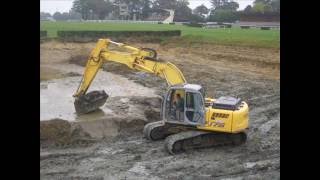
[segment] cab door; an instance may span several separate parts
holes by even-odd
[[[176,123],[183,123],[184,121],[183,117],[181,117],[177,118],[177,110],[176,103],[175,105],[176,100],[175,98],[178,93],[182,98],[185,96],[185,91],[182,89],[171,89],[171,91],[170,89],[166,95],[165,100],[163,103],[163,107],[162,108],[164,113],[164,119],[168,121],[170,121]],[[183,116],[184,111],[183,113],[182,111],[182,115],[180,114],[182,116]]]
[[[162,116],[164,120],[170,120],[172,117],[173,112],[172,105],[172,100],[174,92],[174,90],[169,90],[165,95],[165,97],[162,104],[162,114],[163,114]]]
[[[168,122],[178,124],[186,124],[185,121],[185,111],[180,109],[185,109],[185,90],[182,88],[175,88],[169,90],[165,97],[165,100],[162,105],[163,105],[162,110],[164,117],[163,119]],[[179,95],[181,99],[180,100],[178,99],[178,95]],[[182,101],[182,105],[181,103]]]
[[[205,123],[205,110],[204,101],[203,97],[201,93],[196,91],[188,91],[186,92],[185,103],[185,122],[189,124],[200,125],[204,125]]]

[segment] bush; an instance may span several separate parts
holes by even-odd
[[[47,37],[47,31],[40,31],[40,38],[44,38]]]
[[[223,22],[234,22],[239,19],[238,15],[237,13],[230,10],[219,9],[214,11],[213,12],[209,17],[208,20],[211,21],[220,23]]]
[[[250,26],[240,26],[242,30],[243,29],[250,29]]]
[[[158,24],[162,24],[164,23],[159,21]]]
[[[192,23],[184,23],[182,24],[190,27],[203,27],[203,25],[195,22],[190,22]]]
[[[187,19],[191,22],[200,23],[202,23],[206,22],[204,17],[203,17],[199,15],[193,14]]]
[[[272,28],[268,27],[262,27],[259,29],[264,30],[270,30]]]
[[[225,25],[226,28],[231,28],[233,26],[230,24]]]
[[[173,30],[171,31],[58,31],[57,34],[60,39],[68,41],[82,41],[80,42],[87,41],[95,41],[101,38],[110,38],[108,37],[117,38],[133,37],[131,38],[155,37],[159,38],[160,37],[165,37],[180,36],[182,31],[178,30]]]
[[[176,22],[172,22],[168,24],[173,25],[176,24],[174,23]]]

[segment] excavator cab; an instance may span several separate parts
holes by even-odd
[[[203,93],[203,89],[200,85],[192,84],[185,84],[179,85],[171,86],[168,91],[163,102],[162,109],[163,117],[165,122],[174,124],[191,125],[195,126],[200,125],[204,125],[205,121],[205,110]]]

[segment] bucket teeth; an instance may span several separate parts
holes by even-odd
[[[106,103],[106,101],[109,96],[108,95],[104,90],[100,90],[102,91],[92,91],[75,99],[74,106],[77,114],[85,114],[96,110]]]

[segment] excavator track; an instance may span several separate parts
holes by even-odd
[[[247,136],[245,132],[241,132],[236,134],[224,133],[211,132],[201,131],[187,131],[183,132],[168,136],[165,141],[165,147],[167,151],[171,154],[176,154],[184,151],[193,149],[206,148],[218,146],[231,145],[239,145],[246,142]]]
[[[165,138],[171,134],[173,133],[171,132],[169,132],[167,126],[161,121],[156,121],[158,122],[154,122],[146,124],[143,131],[144,136],[149,140],[154,140],[152,141],[164,139]]]
[[[103,91],[93,91],[81,96],[76,98],[74,104],[75,109],[78,115],[79,114],[85,114],[96,110],[106,103],[106,101],[109,96],[108,95],[105,91],[101,90]]]

